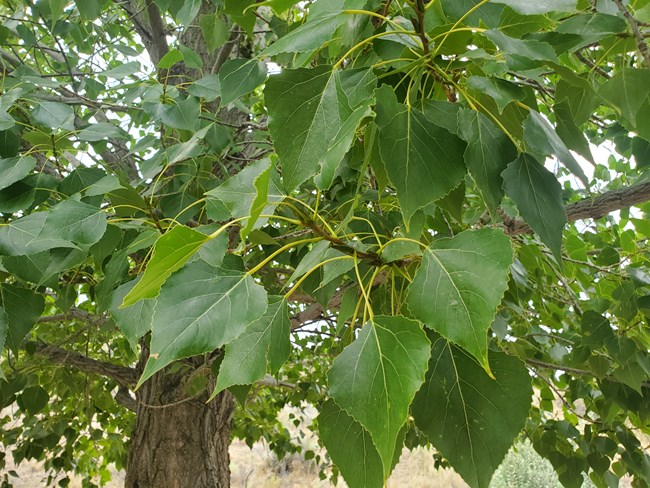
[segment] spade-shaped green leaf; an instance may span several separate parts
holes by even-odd
[[[36,165],[36,160],[30,156],[18,156],[20,157],[9,158],[0,160],[0,189],[3,189],[21,180],[29,174],[33,170]]]
[[[409,309],[415,317],[447,339],[461,346],[475,357],[488,373],[487,331],[495,316],[500,302],[507,288],[509,269],[513,261],[513,253],[509,238],[502,231],[492,228],[483,228],[478,230],[467,230],[452,238],[437,239],[424,253],[421,264],[409,289],[407,301]]]
[[[6,345],[16,354],[19,347],[24,338],[36,322],[42,313],[45,305],[43,296],[35,293],[28,289],[8,284],[3,284],[0,288],[0,297],[2,300],[2,307],[6,313],[8,327],[6,335]]]
[[[368,431],[383,462],[383,472],[385,478],[391,469],[398,436],[408,416],[408,407],[423,381],[430,352],[430,343],[419,323],[401,316],[377,316],[363,327],[356,340],[335,359],[328,375],[331,397]]]
[[[154,374],[175,360],[213,351],[239,336],[247,326],[263,314],[267,306],[266,291],[248,275],[237,268],[242,266],[234,256],[228,256],[221,267],[213,267],[201,260],[190,263],[167,280],[163,286],[156,302],[152,325],[152,334],[149,359],[138,384],[140,385]]]
[[[160,237],[159,237],[154,246],[153,256],[149,262],[142,278],[124,297],[121,307],[127,307],[134,304],[140,299],[149,298],[154,298],[159,294],[161,286],[172,273],[182,267],[198,250],[208,240],[209,236],[185,226],[177,226]]]
[[[525,423],[531,403],[532,392],[531,379],[525,366],[520,360],[502,353],[490,352],[489,359],[495,379],[491,379],[471,357],[461,349],[440,338],[432,338],[433,348],[425,383],[414,399],[412,413],[418,427],[472,488],[487,488],[493,473],[498,467]]]
[[[458,186],[465,174],[463,155],[465,148],[465,143],[431,118],[414,108],[408,107],[398,102],[394,90],[385,84],[376,91],[377,103],[377,124],[379,128],[380,152],[389,178],[395,186],[404,219],[408,222],[417,210],[438,200]]]
[[[109,311],[115,322],[129,342],[134,350],[137,345],[137,341],[151,330],[152,317],[155,303],[155,299],[143,299],[128,307],[120,308],[124,298],[140,280],[142,276],[121,285],[114,291]]]
[[[539,235],[541,239],[551,250],[560,262],[561,256],[562,232],[567,220],[566,211],[562,202],[561,186],[553,174],[531,156],[523,153],[516,160],[509,164],[507,169],[502,173],[505,192],[516,204],[526,223]]]

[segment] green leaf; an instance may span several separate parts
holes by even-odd
[[[189,68],[199,70],[203,68],[203,60],[196,51],[188,47],[183,45],[179,45],[179,50],[182,54],[185,65]]]
[[[0,355],[4,350],[5,343],[7,335],[8,335],[9,325],[8,317],[3,307],[0,307]],[[2,369],[0,367],[0,379],[6,379]]]
[[[517,39],[507,36],[498,30],[489,30],[482,33],[488,38],[500,49],[505,52],[516,57],[532,60],[557,62],[558,60],[554,50],[549,44],[535,40],[523,40]]]
[[[430,344],[419,323],[401,316],[377,316],[366,324],[352,344],[346,347],[334,361],[328,375],[331,397],[369,432],[383,462],[383,475],[386,480],[391,468],[398,436],[408,417],[408,408],[415,394],[423,382],[430,353]]]
[[[265,290],[251,277],[245,273],[231,267],[230,260],[217,269],[200,260],[189,264],[168,279],[162,288],[156,304],[153,319],[150,357],[137,386],[175,360],[213,351],[239,336],[249,325],[263,314],[267,306]]]
[[[524,139],[530,150],[545,156],[555,155],[562,164],[564,165],[588,187],[589,181],[581,167],[552,126],[543,118],[539,112],[531,110],[529,116],[524,123]]]
[[[467,85],[476,91],[484,93],[493,98],[498,108],[499,113],[503,113],[504,108],[511,102],[524,100],[526,96],[526,92],[522,88],[515,84],[503,79],[491,77],[470,76],[467,81]]]
[[[487,331],[493,321],[502,298],[507,288],[509,269],[513,261],[513,253],[509,238],[502,231],[492,228],[483,228],[478,230],[467,230],[451,238],[436,239],[424,253],[421,264],[409,289],[407,304],[412,314],[424,324],[465,349],[474,356],[485,370],[490,374],[487,350]]]
[[[99,123],[93,124],[85,128],[79,132],[78,136],[80,140],[85,141],[94,142],[106,139],[113,138],[125,139],[127,138],[124,132],[118,127],[110,123],[101,122]]]
[[[189,85],[188,91],[192,96],[203,98],[207,102],[213,101],[220,96],[221,92],[219,77],[217,74],[209,74]]]
[[[200,115],[200,103],[194,96],[188,96],[185,100],[179,101],[174,100],[173,105],[161,105],[161,109],[158,113],[160,121],[165,125],[173,128],[187,130],[194,130]]]
[[[561,261],[562,232],[567,220],[566,212],[562,200],[561,186],[553,174],[531,156],[523,153],[516,160],[509,164],[507,169],[502,173],[505,192],[515,203],[526,223],[539,235],[541,239],[553,252],[558,262]]]
[[[74,0],[80,15],[84,20],[92,21],[100,16],[103,4],[103,0]]]
[[[263,214],[273,214],[276,210],[276,203],[284,199],[284,192],[279,188],[280,182],[277,172],[269,160],[265,159],[254,162],[216,188],[206,193],[206,197],[220,201],[230,213],[230,217],[234,218],[247,217],[245,226],[247,230],[262,226],[267,222],[268,218],[259,218]]]
[[[6,344],[16,355],[22,341],[41,315],[44,309],[45,303],[43,296],[35,293],[28,289],[8,284],[2,284],[0,287],[0,296],[2,300],[2,305],[7,316],[8,328],[6,338]]]
[[[143,299],[130,306],[122,308],[120,306],[126,296],[142,278],[141,276],[133,280],[121,285],[114,291],[109,309],[109,311],[115,322],[130,343],[133,350],[137,350],[138,340],[145,335],[151,330],[153,311],[154,313],[155,300],[151,299]]]
[[[343,20],[340,13],[319,16],[317,19],[311,19],[282,37],[266,49],[261,55],[264,56],[274,56],[283,53],[300,53],[309,52],[321,48],[325,42],[329,40]]]
[[[576,125],[573,118],[569,102],[565,99],[559,103],[556,102],[553,109],[556,119],[556,130],[557,134],[567,146],[575,151],[589,161],[595,164],[588,141],[583,133]]]
[[[488,117],[481,113],[473,110],[463,110],[458,113],[458,124],[462,138],[468,142],[467,148],[464,154],[465,161],[470,173],[475,180],[492,215],[496,215],[496,211],[504,195],[502,187],[503,181],[501,174],[506,168],[508,163],[516,157],[516,148],[504,133],[496,127]]]
[[[585,42],[589,44],[600,40],[609,35],[624,32],[627,26],[625,20],[616,16],[599,13],[589,13],[571,17],[561,23],[557,26],[556,31],[560,33],[564,33],[575,34],[585,38]]]
[[[256,21],[255,12],[251,9],[247,8],[255,4],[257,0],[224,0],[223,5],[223,11],[227,14],[238,24],[252,37]]]
[[[376,91],[377,103],[377,116],[376,121],[379,128],[380,151],[388,176],[395,186],[403,215],[406,222],[420,209],[436,201],[458,186],[465,174],[463,156],[466,146],[464,142],[418,110],[398,103],[393,89],[385,85]]]
[[[251,60],[245,59],[233,59],[225,62],[219,71],[219,76],[221,91],[221,104],[225,106],[240,97],[251,92],[265,81],[267,73],[267,68],[266,63],[255,59]]]
[[[341,408],[332,400],[328,400],[321,406],[318,418],[319,436],[327,450],[327,452],[341,472],[346,483],[349,488],[382,488],[384,485],[382,461],[367,430],[358,422]]]
[[[20,406],[28,411],[32,416],[43,410],[47,405],[50,398],[47,392],[41,386],[33,386],[35,387],[26,388],[18,398],[18,402]]]
[[[172,273],[182,267],[209,238],[209,236],[185,226],[178,225],[160,237],[155,244],[152,257],[148,264],[142,279],[124,297],[121,307],[127,307],[134,304],[140,299],[149,298],[155,298],[159,294],[161,287]]]
[[[263,378],[267,372],[273,374],[282,366],[289,357],[290,349],[290,323],[287,302],[281,297],[269,297],[268,307],[262,316],[248,325],[244,331],[234,340],[226,345],[224,358],[220,366],[215,390],[212,398],[221,391],[234,385],[244,385],[251,384]]]
[[[141,69],[140,63],[136,61],[124,63],[114,68],[103,71],[100,75],[120,80],[128,76],[138,73]]]
[[[228,39],[230,34],[228,25],[222,20],[219,14],[215,13],[216,14],[202,14],[199,19],[199,24],[205,43],[208,48],[208,52],[211,53],[222,46]]]
[[[647,98],[650,93],[650,70],[646,69],[636,69],[626,68],[619,71],[600,87],[598,94],[620,114],[633,124],[639,123],[637,120],[637,114],[640,114],[641,101]],[[646,116],[644,113],[641,118]]]
[[[431,358],[425,384],[415,397],[412,410],[416,425],[472,488],[487,488],[492,476],[526,422],[532,395],[531,378],[525,366],[519,359],[500,353],[490,351],[489,360],[496,379],[491,379],[472,358],[459,348],[440,338],[434,339]]]
[[[4,110],[0,110],[0,130],[3,131],[10,129],[15,126],[16,122],[10,114],[9,114]]]
[[[538,0],[534,1],[528,0],[492,0],[492,3],[507,5],[520,14],[527,15],[546,14],[552,12],[575,12],[577,0]]]
[[[348,134],[357,129],[351,127],[360,116],[352,111],[357,105],[370,98],[374,84],[374,77],[369,77],[367,69],[332,72],[329,66],[322,66],[312,69],[283,70],[279,75],[270,76],[265,89],[265,98],[269,113],[269,128],[282,166],[284,187],[289,193],[317,173],[334,141],[340,141],[343,145]],[[330,156],[335,160],[339,153],[335,150],[336,154]],[[348,132],[340,133],[344,125]]]
[[[58,102],[40,101],[31,113],[34,122],[45,127],[56,130],[61,129],[72,131],[75,129],[74,124],[74,119],[75,115],[72,107],[68,105]]]
[[[36,167],[36,160],[30,156],[17,156],[19,157],[8,158],[0,160],[0,189],[3,189],[21,180],[29,174]]]
[[[176,64],[184,60],[183,54],[177,49],[171,49],[161,58],[157,65],[158,68],[163,69],[169,69]]]
[[[184,0],[182,3],[182,7],[177,11],[176,17],[179,23],[185,26],[189,27],[189,25],[195,18],[198,14],[201,8],[202,0]]]

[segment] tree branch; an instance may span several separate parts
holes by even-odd
[[[587,198],[567,206],[566,210],[568,222],[574,222],[578,220],[589,219],[597,219],[617,210],[650,201],[650,182],[643,182],[628,187],[610,191],[602,194],[593,198]],[[532,233],[532,230],[523,220],[512,218],[502,213],[502,216],[507,234],[511,235],[526,234]]]
[[[57,346],[50,345],[40,341],[35,343],[36,353],[44,357],[53,363],[76,368],[80,371],[91,374],[96,374],[107,377],[114,380],[121,386],[127,388],[131,388],[137,383],[137,375],[134,369],[105,362],[93,359],[76,352],[71,352]]]
[[[650,51],[643,35],[640,30],[640,26],[637,20],[630,12],[621,0],[614,0],[614,2],[617,6],[619,10],[627,21],[628,22],[633,33],[637,44],[637,47],[645,63],[647,68],[650,68]]]

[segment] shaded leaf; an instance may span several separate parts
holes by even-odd
[[[562,200],[561,186],[553,174],[531,156],[523,153],[516,160],[509,164],[507,169],[502,173],[505,192],[515,203],[526,223],[539,235],[542,241],[551,249],[559,263],[561,259],[562,232],[567,220],[566,212]]]
[[[74,131],[74,112],[71,106],[58,102],[40,101],[32,112],[32,119],[38,124],[51,129],[62,129],[70,131]]]
[[[109,311],[115,322],[130,343],[133,350],[137,350],[138,340],[151,330],[153,312],[154,310],[155,300],[151,299],[143,299],[132,305],[127,307],[120,307],[125,297],[141,279],[141,276],[133,280],[121,285],[114,291],[109,309]]]
[[[498,467],[525,423],[528,416],[532,394],[531,379],[525,366],[519,359],[500,353],[490,351],[489,361],[496,379],[491,379],[472,358],[461,349],[440,338],[434,339],[430,363],[425,383],[414,399],[412,410],[416,424],[470,486],[478,488],[487,488],[493,473]]]
[[[353,488],[380,488],[384,486],[382,461],[369,433],[362,425],[330,399],[321,406],[318,418],[319,436],[326,448],[329,455],[341,472],[348,487]]]
[[[45,306],[45,302],[43,296],[35,293],[28,289],[4,283],[0,287],[0,296],[2,300],[2,307],[6,313],[7,317],[8,328],[6,336],[6,344],[16,355],[22,341],[41,315]]]
[[[0,160],[0,189],[3,189],[21,180],[29,174],[33,170],[36,165],[36,160],[30,156],[19,156]]]
[[[267,70],[266,63],[257,60],[239,59],[233,59],[225,62],[219,71],[219,75],[221,95],[221,105],[227,105],[241,96],[251,92],[266,80]]]

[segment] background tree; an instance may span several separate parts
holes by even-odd
[[[3,78],[0,102],[0,254],[2,258],[0,345],[4,347],[0,403],[19,406],[22,422],[1,432],[15,459],[46,459],[46,469],[106,477],[108,462],[127,469],[126,486],[229,486],[228,450],[233,414],[235,434],[252,441],[264,435],[279,454],[293,449],[271,415],[284,403],[308,400],[318,407],[317,431],[332,461],[350,487],[382,487],[405,445],[429,444],[473,486],[484,487],[518,435],[525,435],[553,465],[565,487],[580,486],[585,473],[599,486],[616,486],[621,475],[631,474],[637,487],[650,484],[648,448],[650,278],[647,255],[650,145],[650,57],[647,43],[650,9],[648,0],[431,0],[320,0],[313,2],[235,0],[1,1]],[[247,407],[235,413],[234,395]]]

